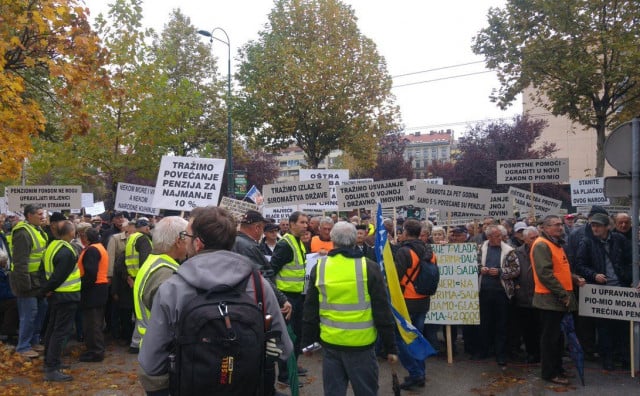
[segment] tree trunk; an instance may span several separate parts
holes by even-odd
[[[605,137],[606,127],[605,120],[598,117],[598,122],[596,128],[597,139],[596,154],[597,154],[596,161],[596,173],[595,177],[604,177],[605,155],[604,151]]]

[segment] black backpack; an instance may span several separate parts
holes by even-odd
[[[440,274],[436,263],[429,261],[424,257],[419,257],[414,250],[409,248],[412,259],[412,266],[407,271],[405,275],[406,279],[413,284],[414,290],[421,295],[431,296],[436,293],[438,286]],[[416,261],[418,262],[416,266]]]
[[[260,271],[254,270],[245,280],[233,287],[227,286],[217,287],[207,291],[198,290],[198,294],[184,308],[178,323],[173,353],[169,356],[170,394],[187,396],[194,395],[244,395],[248,396],[261,395],[263,391],[263,375],[265,352],[265,333],[264,300]],[[246,288],[249,278],[253,280],[256,299],[254,300],[246,294]]]

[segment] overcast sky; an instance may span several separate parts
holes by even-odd
[[[520,99],[506,111],[501,111],[488,98],[492,89],[499,87],[495,73],[486,70],[480,56],[474,55],[470,48],[473,36],[487,24],[486,15],[489,7],[503,6],[505,0],[343,0],[354,9],[361,32],[377,44],[379,53],[386,58],[389,71],[394,81],[393,93],[401,110],[403,122],[408,132],[436,130],[452,128],[458,138],[469,123],[490,119],[509,118],[521,112],[522,107]],[[144,17],[143,24],[160,32],[167,21],[172,9],[179,7],[197,28],[209,30],[217,26],[225,29],[230,38],[233,58],[239,47],[248,41],[256,38],[267,22],[267,15],[274,4],[271,0],[147,0],[143,3]],[[106,11],[111,0],[85,0],[93,16]],[[214,43],[213,49],[222,63],[220,70],[225,71],[226,49],[224,44]],[[236,69],[236,61],[232,58],[232,74]],[[422,72],[446,67],[441,70]]]

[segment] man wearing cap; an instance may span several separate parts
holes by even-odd
[[[584,279],[573,276],[567,257],[564,251],[562,238],[564,234],[563,222],[559,216],[549,215],[544,218],[541,235],[533,242],[530,257],[534,271],[534,294],[532,302],[532,306],[540,310],[541,335],[541,375],[543,380],[563,385],[570,384],[562,365],[562,354],[565,348],[562,340],[560,324],[563,317],[567,312],[577,311],[577,302],[573,292],[573,285],[574,281],[580,286],[584,285]]]
[[[609,227],[610,220],[608,215],[597,213],[590,218],[590,226],[594,238],[584,238],[578,249],[576,260],[576,272],[585,278],[587,283],[623,287],[631,287],[632,279],[632,260],[630,243],[621,234],[610,232]],[[596,318],[596,325],[601,358],[604,370],[614,370],[614,352],[628,362],[625,358],[628,350],[626,329],[628,329],[627,322],[610,319]]]
[[[577,254],[578,248],[584,237],[593,238],[593,233],[591,227],[587,226],[576,227],[578,226],[572,228],[571,234],[565,234],[566,240],[565,249],[567,257],[572,267],[575,266],[575,255]],[[588,221],[597,213],[601,213],[608,216],[609,214],[603,207],[595,205],[591,209],[587,216]],[[564,230],[564,223],[563,228]]]
[[[513,228],[513,234],[510,240],[509,244],[515,248],[521,247],[524,243],[524,238],[523,231],[527,228],[527,224],[524,222],[516,222]]]
[[[274,291],[283,315],[286,319],[290,319],[292,305],[287,301],[287,297],[280,291],[276,287],[273,283],[274,272],[264,255],[261,251],[257,242],[262,236],[266,221],[260,213],[253,210],[249,210],[244,214],[240,220],[240,224],[232,251],[246,257],[259,269]],[[265,366],[264,375],[264,392],[265,396],[271,396],[276,394],[274,385],[276,377],[275,368],[273,362]]]
[[[268,221],[264,228],[263,232],[264,236],[260,243],[260,249],[263,254],[270,260],[276,245],[279,239],[278,232],[279,228],[277,224]]]
[[[569,235],[574,226],[575,219],[575,215],[573,214],[568,214],[563,217],[564,224],[563,228],[564,226],[565,235]]]
[[[58,233],[58,229],[60,226],[67,218],[65,215],[60,212],[55,212],[50,215],[49,221],[49,225],[42,228],[47,234],[49,243],[55,239],[59,238]]]
[[[12,228],[12,260],[9,278],[12,291],[17,298],[17,303],[19,315],[19,334],[16,352],[28,358],[34,358],[39,356],[38,351],[44,350],[40,344],[40,332],[46,311],[46,300],[41,297],[40,265],[48,242],[48,237],[41,227],[44,216],[44,210],[39,205],[27,204],[24,209],[25,220],[18,223]]]
[[[453,227],[450,232],[449,238],[449,242],[452,243],[464,243],[471,242],[470,238],[469,237],[467,228],[463,225]]]

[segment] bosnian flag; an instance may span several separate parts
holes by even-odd
[[[245,196],[245,199],[249,199],[250,200],[254,203],[258,205],[262,205],[263,201],[263,197],[261,193],[258,188],[254,185],[250,188],[250,189]]]
[[[384,275],[385,275],[393,314],[395,318],[398,330],[407,350],[412,357],[418,360],[423,360],[430,356],[435,355],[436,352],[419,330],[412,325],[400,285],[389,242],[387,236],[387,232],[383,224],[381,204],[378,203],[376,226],[376,231],[375,250],[377,259]]]

